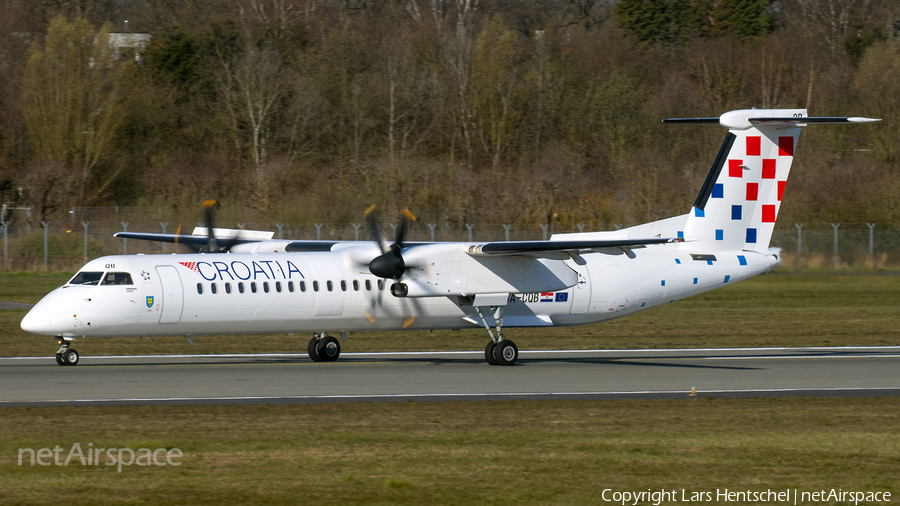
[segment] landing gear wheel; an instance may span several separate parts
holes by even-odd
[[[80,356],[76,350],[72,349],[69,349],[63,353],[62,358],[66,365],[73,366],[78,364]]]
[[[496,345],[493,341],[489,341],[485,348],[485,359],[489,365],[499,365],[495,357],[494,356],[494,352]]]
[[[62,354],[58,353],[56,355],[56,361],[58,364],[58,365],[62,366],[66,365]]]
[[[314,336],[308,343],[308,353],[311,360],[315,362],[322,361],[320,357],[317,352],[317,346],[319,342]]]
[[[513,365],[516,363],[518,356],[518,350],[514,342],[508,340],[504,340],[497,343],[494,352],[494,357],[498,364],[506,366]]]
[[[337,360],[340,354],[340,345],[336,338],[328,336],[319,341],[318,345],[316,347],[316,351],[321,361],[333,361]]]

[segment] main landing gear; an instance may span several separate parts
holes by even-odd
[[[485,348],[485,358],[489,365],[501,365],[508,366],[513,365],[517,362],[518,356],[518,350],[514,342],[504,338],[502,334],[503,306],[498,306],[492,307],[496,324],[496,338],[485,318],[480,307],[476,306],[475,309],[483,325],[488,332],[491,339],[487,344]]]
[[[314,337],[308,342],[308,352],[310,359],[315,362],[326,361],[336,361],[340,355],[341,346],[337,339],[323,332],[314,334]],[[344,333],[342,333],[342,337],[345,341]]]
[[[78,364],[80,356],[76,350],[70,347],[71,339],[59,338],[60,347],[57,351],[56,358],[58,365],[63,366],[73,366]]]

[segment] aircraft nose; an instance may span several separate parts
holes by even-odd
[[[22,320],[20,325],[23,330],[30,333],[39,334],[48,334],[50,326],[50,318],[48,313],[38,304],[29,311]]]

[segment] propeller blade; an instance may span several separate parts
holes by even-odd
[[[416,221],[415,217],[408,209],[404,209],[401,212],[401,218],[399,230],[395,242],[401,249],[409,226],[409,221]]]
[[[369,225],[372,236],[376,241],[383,255],[384,254],[388,253],[389,249],[387,241],[386,241],[378,224],[374,212],[375,205],[371,205],[365,212],[364,217]]]
[[[207,246],[207,252],[211,253],[217,251],[218,247],[214,231],[214,211],[219,205],[218,201],[212,200],[208,200],[203,202],[203,208],[205,212],[207,233],[208,237]]]

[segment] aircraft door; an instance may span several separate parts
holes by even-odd
[[[157,266],[156,270],[162,286],[162,308],[159,323],[175,323],[179,322],[182,316],[184,297],[181,279],[179,274],[174,266]]]
[[[589,271],[587,265],[578,265],[573,259],[568,259],[564,263],[578,273],[578,281],[576,285],[571,288],[571,297],[570,314],[585,314],[590,306],[591,298],[591,287]]]

